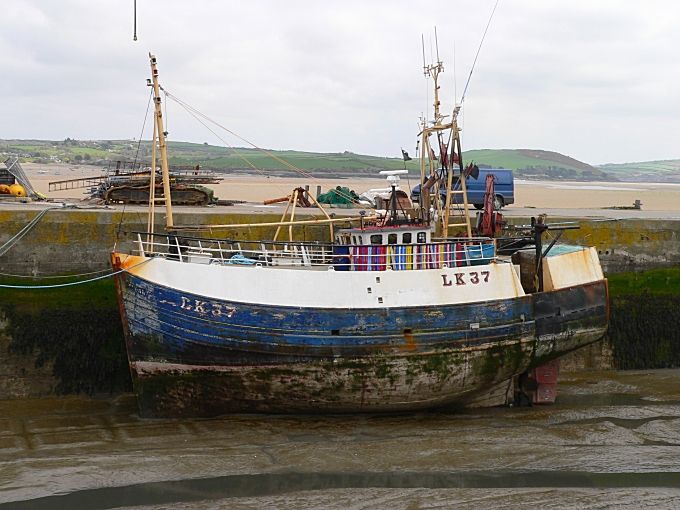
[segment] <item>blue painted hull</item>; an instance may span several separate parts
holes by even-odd
[[[230,302],[178,292],[124,272],[117,281],[131,371],[143,416],[214,415],[227,412],[340,412],[409,410],[462,402],[498,383],[526,370],[533,363],[550,359],[602,337],[607,325],[606,281],[559,291],[494,301],[441,306],[365,309],[300,308]]]

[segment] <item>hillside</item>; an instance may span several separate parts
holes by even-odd
[[[643,178],[648,181],[653,182],[676,182],[680,181],[680,160],[664,160],[645,162],[637,162],[618,164],[607,164],[599,166],[604,172],[621,180],[634,180],[638,178]]]
[[[598,168],[556,152],[524,149],[484,149],[464,152],[464,161],[473,161],[481,166],[511,168],[517,177],[533,179],[566,180],[625,180],[629,171],[625,165],[615,165]],[[113,161],[150,161],[150,144],[147,140],[139,144],[131,140],[106,140],[88,141],[68,139],[61,141],[29,140],[0,140],[0,156],[15,155],[26,161],[41,163],[83,163],[107,166]],[[262,170],[274,175],[290,175],[291,170],[283,163],[258,150],[243,148],[232,149],[213,145],[184,142],[169,142],[170,164],[191,166],[200,165],[204,168],[233,173],[252,173]],[[388,158],[357,154],[347,151],[340,153],[316,153],[296,151],[270,151],[276,156],[305,171],[320,177],[373,177],[381,170],[405,168],[402,158]],[[407,168],[412,172],[418,172],[418,164],[415,160],[407,162]],[[639,163],[640,171],[646,171]]]
[[[479,165],[508,168],[514,170],[515,176],[520,177],[537,179],[594,180],[611,180],[610,176],[598,168],[556,152],[542,150],[520,149],[484,149],[464,152],[465,159],[474,161]]]
[[[106,166],[112,161],[149,161],[151,157],[151,144],[147,140],[140,143],[129,140],[82,141],[67,139],[63,141],[18,140],[0,140],[0,155],[17,155],[23,160],[39,163],[83,163]],[[170,164],[178,166],[193,166],[200,164],[201,168],[238,173],[250,173],[264,170],[270,173],[290,175],[291,170],[282,162],[256,149],[242,148],[233,149],[214,145],[170,141],[168,147]],[[350,152],[336,153],[314,153],[298,151],[279,151],[271,150],[269,152],[296,167],[319,176],[376,176],[380,170],[404,169],[404,161],[399,158],[389,158],[355,154]],[[409,161],[407,167],[414,173],[418,167],[414,161]]]

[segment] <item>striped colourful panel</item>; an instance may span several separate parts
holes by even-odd
[[[389,267],[394,270],[401,270],[438,269],[444,267],[457,267],[489,263],[495,255],[495,248],[492,243],[467,245],[463,243],[443,243],[439,244],[401,245],[377,246],[349,246],[349,254],[351,269],[355,271],[384,271]]]

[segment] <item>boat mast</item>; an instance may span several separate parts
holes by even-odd
[[[171,230],[174,226],[172,208],[169,171],[168,164],[166,141],[167,132],[164,131],[163,123],[160,92],[160,86],[158,82],[158,72],[156,64],[156,57],[149,52],[155,110],[155,122],[161,158],[161,165],[163,184],[163,199],[166,209],[166,228]],[[155,174],[155,167],[151,172]]]
[[[444,71],[443,63],[438,56],[436,64],[424,64],[424,74],[426,78],[432,78],[434,85],[434,118],[429,127],[424,120],[422,124],[421,177],[421,205],[423,209],[423,219],[427,222],[431,221],[430,214],[431,197],[430,188],[433,187],[434,195],[433,199],[436,203],[440,221],[436,224],[437,233],[444,237],[448,236],[449,227],[466,227],[467,236],[472,237],[471,225],[467,209],[468,205],[460,139],[460,129],[457,123],[457,117],[461,106],[455,106],[450,122],[444,123],[446,116],[441,114],[440,110],[441,102],[439,96],[440,87],[438,83],[439,74]],[[440,181],[437,171],[437,166],[433,160],[433,150],[430,144],[430,138],[431,134],[436,134],[439,147],[441,168],[447,173],[446,190],[446,200],[443,208],[439,191]],[[450,223],[451,199],[453,194],[461,194],[463,199],[463,217],[459,223]],[[453,191],[453,176],[456,157],[460,174],[460,188]],[[448,146],[442,141],[442,134],[450,129]],[[429,176],[426,175],[426,166],[429,170]]]

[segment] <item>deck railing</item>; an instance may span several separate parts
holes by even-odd
[[[227,265],[301,267],[323,267],[343,271],[421,270],[487,264],[496,259],[496,247],[494,239],[464,239],[408,245],[336,245],[328,243],[225,240],[186,237],[171,235],[137,233],[136,245],[139,255],[154,257],[158,256],[189,263]]]

